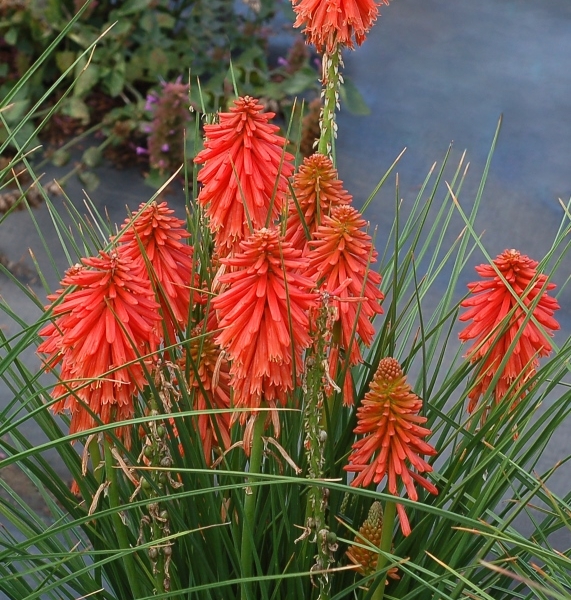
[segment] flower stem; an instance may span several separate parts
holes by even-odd
[[[104,447],[106,478],[109,483],[108,494],[111,508],[116,509],[112,516],[113,525],[115,529],[120,549],[125,550],[130,550],[131,546],[128,539],[126,527],[119,513],[120,503],[117,475],[117,472],[114,466],[111,443],[106,437],[104,440]],[[142,597],[133,554],[129,553],[124,555],[124,563],[126,570],[128,580],[134,599]]]
[[[391,552],[394,524],[396,513],[396,502],[387,500],[384,509],[384,515],[381,535],[380,550],[384,553]],[[371,600],[383,600],[387,577],[387,573],[382,573],[380,582],[373,594]],[[379,572],[383,570],[388,561],[387,557],[383,554],[379,554],[377,564],[376,571]]]
[[[334,140],[336,136],[337,126],[335,119],[336,110],[339,106],[339,86],[343,79],[339,72],[339,68],[342,64],[341,57],[341,49],[338,47],[330,54],[326,52],[322,56],[323,66],[322,82],[323,88],[322,94],[324,103],[322,117],[320,121],[320,127],[321,131],[318,146],[318,153],[331,157],[333,153]]]
[[[91,459],[93,470],[93,475],[99,487],[102,484],[105,473],[103,468],[99,437],[97,436],[92,436],[88,445],[88,451]],[[99,566],[95,568],[94,577],[100,587],[102,584],[102,568]],[[100,536],[101,534],[101,522],[97,519],[94,524],[95,529]],[[98,550],[102,549],[101,542],[98,540],[94,542],[94,549]]]
[[[88,449],[89,455],[91,459],[93,470],[93,474],[96,480],[97,484],[101,484],[103,480],[104,472],[101,465],[102,460],[100,448],[100,442],[97,437],[93,437],[89,442]]]
[[[153,564],[153,570],[156,593],[160,594],[165,591],[164,580],[165,582],[165,559],[163,554],[160,550]],[[158,432],[157,421],[155,420],[151,423],[153,455],[151,461],[151,467],[159,467],[160,457],[158,447],[160,439]],[[151,530],[152,539],[157,540],[164,536],[157,520],[153,518]],[[154,394],[152,394],[150,400],[151,416],[155,417],[160,414],[158,403]],[[156,495],[154,491],[150,490],[150,495],[153,501],[148,505],[156,504],[158,513],[159,507],[158,502],[161,498]],[[156,471],[150,474],[156,484],[158,477]]]
[[[324,476],[325,460],[325,447],[328,437],[324,413],[324,404],[326,400],[324,385],[327,362],[326,349],[331,337],[327,334],[328,314],[328,306],[324,303],[317,319],[317,325],[314,345],[308,352],[306,359],[306,372],[304,386],[306,393],[304,412],[305,445],[308,464],[308,479],[319,479]],[[333,555],[336,545],[328,528],[326,515],[329,489],[313,486],[308,489],[308,500],[306,512],[306,530],[311,533],[317,545],[316,561],[312,568],[323,573],[318,575],[319,585],[319,593],[318,600],[329,600],[331,588],[331,576],[327,571],[334,560]]]
[[[257,487],[248,487],[244,505],[244,523],[242,531],[241,550],[241,555],[242,577],[247,578],[252,576],[253,566],[252,544],[255,527],[255,513],[257,493]],[[261,469],[263,454],[264,415],[256,415],[253,429],[252,442],[249,464],[249,473],[252,475],[260,474]],[[245,583],[242,585],[241,596],[242,600],[253,600],[252,587],[252,583]],[[248,481],[249,485],[257,480],[255,477],[249,476]]]
[[[155,565],[154,570],[154,577],[156,593],[159,594],[165,592],[164,580],[165,582],[165,559],[163,553],[159,552]],[[152,526],[152,534],[154,540],[161,538],[163,534],[157,522],[155,521]]]

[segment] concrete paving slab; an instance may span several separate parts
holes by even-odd
[[[568,201],[571,194],[570,160],[571,152],[571,124],[568,117],[571,106],[571,5],[564,0],[506,0],[500,3],[490,0],[449,2],[445,0],[396,0],[388,7],[382,7],[382,14],[364,45],[357,51],[345,54],[346,73],[355,81],[372,111],[369,117],[355,117],[342,110],[339,120],[338,158],[340,173],[358,200],[366,198],[384,172],[404,147],[408,148],[397,168],[401,178],[401,195],[409,203],[432,163],[441,159],[452,141],[456,158],[467,148],[471,171],[462,197],[469,203],[478,183],[498,120],[503,114],[503,123],[479,220],[480,228],[486,230],[484,241],[493,255],[513,246],[539,259],[546,253],[563,212],[557,199]],[[392,221],[393,189],[387,185],[367,214],[372,222],[386,228]]]

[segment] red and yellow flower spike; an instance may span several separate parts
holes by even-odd
[[[438,452],[423,439],[432,433],[422,425],[428,420],[418,414],[422,407],[422,400],[413,392],[399,363],[396,359],[389,357],[381,360],[369,389],[357,411],[357,425],[354,430],[355,434],[364,436],[354,443],[345,470],[357,474],[350,484],[355,487],[379,484],[386,476],[388,493],[399,496],[398,482],[402,482],[409,498],[417,502],[418,494],[414,484],[417,483],[432,494],[438,494],[437,488],[421,474],[434,470],[421,456],[425,455],[432,456]],[[406,536],[411,531],[402,506],[397,504],[403,532]]]
[[[355,43],[361,46],[379,13],[378,4],[375,0],[292,0],[293,9],[297,16],[294,27],[305,27],[304,31],[308,43],[313,44],[319,52],[333,52],[337,44],[352,49]],[[386,5],[390,4],[388,0],[381,0]]]
[[[293,174],[293,156],[283,150],[287,140],[277,134],[278,126],[268,123],[275,113],[263,113],[263,107],[256,99],[246,96],[235,101],[229,112],[219,114],[219,123],[205,126],[205,147],[194,159],[195,163],[204,165],[197,177],[203,185],[197,201],[206,208],[210,228],[215,234],[215,241],[218,253],[224,256],[237,249],[239,242],[251,234],[250,225],[255,230],[273,223],[281,212],[288,189],[287,178]]]
[[[152,202],[146,206],[143,202],[139,208],[140,212],[127,219],[123,225],[125,229],[119,241],[122,254],[133,259],[145,270],[149,271],[147,261],[151,268],[148,276],[155,288],[162,308],[162,312],[172,343],[177,326],[186,329],[192,292],[193,248],[183,241],[191,236],[185,228],[185,222],[173,216],[174,210],[168,208],[167,202]],[[198,295],[196,291],[194,295],[198,302]]]
[[[292,243],[294,247],[302,250],[305,256],[309,249],[306,231],[312,236],[322,221],[324,216],[331,216],[332,209],[341,205],[349,205],[352,201],[352,197],[343,187],[343,182],[338,178],[338,174],[330,158],[317,152],[305,159],[294,177],[292,186],[296,199],[290,198],[288,208],[288,217],[286,229],[286,239]],[[306,228],[302,222],[302,215],[305,222]]]
[[[270,406],[284,404],[295,383],[294,368],[300,369],[302,364],[302,351],[310,345],[308,310],[316,305],[318,295],[310,292],[314,284],[313,280],[299,273],[307,267],[307,259],[301,258],[301,253],[280,237],[277,230],[262,228],[240,244],[239,252],[220,261],[232,269],[220,277],[220,283],[228,286],[211,304],[216,311],[222,331],[215,340],[226,352],[231,362],[231,382],[234,392],[234,407],[259,410],[263,399]],[[242,424],[249,415],[242,413],[240,419]]]
[[[51,406],[56,413],[68,410],[72,413],[70,433],[84,431],[98,425],[84,404],[104,423],[119,422],[134,417],[134,398],[147,384],[140,357],[155,352],[159,340],[157,329],[160,318],[158,305],[146,274],[140,264],[116,251],[106,253],[102,251],[99,257],[83,259],[82,265],[70,268],[61,282],[63,289],[51,296],[53,321],[38,333],[45,339],[38,348],[38,352],[50,356],[46,362],[49,369],[61,362],[60,382],[50,394],[58,401]],[[128,428],[119,428],[118,435],[124,436],[125,444],[129,443]]]
[[[384,296],[378,287],[381,282],[381,276],[371,266],[376,260],[377,252],[373,249],[371,237],[363,230],[367,224],[356,209],[348,205],[341,205],[332,209],[330,216],[323,215],[322,223],[314,233],[314,239],[309,242],[310,251],[308,255],[309,265],[306,274],[316,280],[320,290],[333,295],[329,303],[336,308],[338,329],[335,333],[332,344],[331,366],[332,376],[337,376],[337,358],[341,351],[348,357],[349,365],[358,364],[362,359],[359,347],[359,338],[368,347],[373,341],[375,330],[371,322],[371,318],[383,312],[381,305]],[[345,378],[344,395],[344,404],[349,405],[353,404],[350,375]]]
[[[536,371],[541,357],[548,356],[552,349],[548,335],[559,329],[559,324],[553,316],[560,304],[547,293],[556,287],[554,283],[547,283],[547,276],[537,272],[538,263],[515,249],[503,251],[491,264],[478,265],[476,270],[483,280],[467,284],[472,295],[460,304],[469,309],[460,317],[461,321],[473,321],[458,335],[462,341],[475,340],[466,353],[472,363],[482,361],[477,382],[469,393],[468,412],[473,412],[480,398],[486,393],[497,374],[504,357],[509,356],[493,392],[493,399],[496,404],[507,396],[509,388],[516,382],[516,389],[510,395],[510,403],[515,403],[525,394],[526,384]],[[516,345],[510,353],[509,348],[517,337]],[[530,311],[534,317],[526,320],[526,314]],[[537,326],[534,320],[542,326],[543,331]],[[520,302],[529,309],[521,307]]]
[[[359,573],[364,576],[370,575],[376,571],[379,555],[378,551],[361,547],[369,541],[376,549],[380,548],[383,525],[383,511],[380,501],[375,501],[370,507],[367,518],[359,529],[359,535],[355,536],[354,541],[361,545],[352,545],[346,550],[346,555],[352,563],[356,566]],[[400,579],[397,568],[393,567],[388,570],[387,575],[391,579],[396,580]]]

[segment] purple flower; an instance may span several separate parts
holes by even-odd
[[[152,112],[154,109],[154,105],[157,103],[158,99],[157,95],[153,92],[152,92],[147,95],[144,110],[147,111]]]
[[[137,146],[135,149],[136,154],[140,156],[140,155],[144,155],[148,154],[148,150],[147,149],[140,146]]]
[[[283,57],[279,56],[277,60],[278,65],[282,66],[283,67],[287,67],[289,66],[289,62]]]
[[[149,163],[152,168],[164,172],[174,170],[184,158],[184,146],[183,135],[184,129],[190,118],[188,107],[188,99],[189,85],[181,83],[180,78],[173,82],[162,82],[158,91],[154,93],[151,101],[152,107],[152,123],[147,123],[145,129],[148,134],[147,144],[149,152]]]

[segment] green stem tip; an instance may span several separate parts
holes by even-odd
[[[386,501],[384,509],[384,515],[381,535],[380,550],[384,553],[390,553],[392,546],[394,525],[396,513],[396,503],[393,501]],[[383,600],[387,577],[387,573],[381,573],[381,580],[374,591],[371,600]],[[376,569],[377,573],[382,572],[388,562],[387,557],[383,554],[379,554]]]

